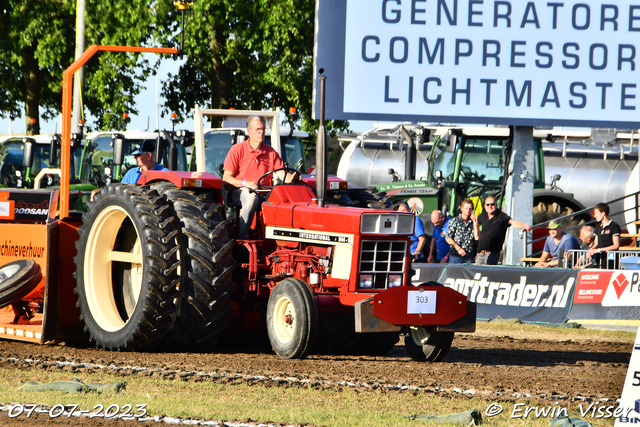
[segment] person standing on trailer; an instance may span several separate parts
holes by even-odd
[[[497,206],[495,197],[490,196],[485,199],[484,206],[484,210],[478,217],[478,221],[480,225],[480,236],[478,242],[478,253],[474,262],[479,265],[497,265],[505,240],[507,229],[511,226],[531,232],[532,226],[513,219],[499,209]]]
[[[470,199],[464,199],[460,206],[460,214],[450,220],[446,241],[450,244],[449,263],[472,263],[474,256],[474,248],[475,242],[479,237],[478,223],[477,218],[473,212],[474,208],[473,203]]]
[[[410,247],[412,258],[412,262],[424,261],[423,251],[426,241],[424,226],[420,218],[414,215],[415,219],[414,234],[411,238],[411,247]],[[398,204],[397,211],[402,212],[411,212],[410,208],[406,202],[403,201]]]
[[[450,219],[449,217],[445,215],[439,210],[434,210],[431,215],[431,220],[434,226],[433,229],[433,236],[431,242],[429,254],[427,261],[429,263],[447,263],[449,260],[450,247],[446,240]]]

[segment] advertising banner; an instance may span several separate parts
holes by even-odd
[[[640,4],[599,0],[569,0],[555,3],[544,0],[520,1],[444,0],[323,0],[317,2],[314,70],[316,77],[321,69],[327,78],[326,118],[333,119],[447,122],[452,123],[487,123],[532,126],[566,125],[571,126],[637,128],[638,88],[636,68],[640,59]],[[314,116],[318,117],[319,91],[314,87]]]
[[[570,310],[578,271],[558,269],[539,269],[520,267],[507,267],[446,264],[413,264],[416,273],[412,279],[413,285],[428,281],[435,281],[452,288],[465,295],[472,302],[477,303],[477,319],[482,320],[494,319],[498,316],[504,318],[516,318],[522,321],[560,323],[566,321]]]
[[[640,319],[640,271],[622,270],[583,270],[578,273],[571,317],[578,319],[598,319],[625,320]]]

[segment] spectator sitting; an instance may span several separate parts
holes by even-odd
[[[600,203],[595,206],[594,212],[594,216],[598,224],[594,231],[595,235],[595,244],[588,250],[588,255],[594,258],[595,264],[601,268],[606,268],[606,256],[601,255],[602,252],[619,250],[620,242],[620,226],[609,218],[609,206],[604,203]]]
[[[538,262],[535,265],[535,267],[551,267],[558,266],[559,262],[559,253],[561,248],[566,254],[569,250],[578,249],[580,246],[578,240],[572,235],[563,232],[560,223],[552,220],[547,227],[549,231],[550,236],[546,239],[543,251]]]
[[[582,244],[580,248],[583,251],[587,251],[593,247],[595,243],[594,227],[586,225],[581,228],[580,233],[580,240]],[[586,256],[582,254],[573,262],[574,268],[583,268],[587,266],[592,263],[592,258],[587,255]]]

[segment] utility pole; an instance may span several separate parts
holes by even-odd
[[[81,67],[74,76],[73,95],[72,131],[72,132],[77,133],[81,132],[80,120],[83,120],[83,102],[82,97],[84,78],[84,67]],[[85,48],[85,38],[84,34],[85,30],[85,0],[76,0],[76,44],[75,57],[76,61],[84,52]]]

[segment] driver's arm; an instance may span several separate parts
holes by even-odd
[[[293,172],[295,173],[287,173],[284,182],[287,183],[293,183],[297,182],[300,178],[300,174],[297,172]]]
[[[233,173],[225,169],[223,176],[223,182],[224,182],[234,187],[240,188],[245,187],[250,189],[257,190],[258,188],[257,183],[252,181],[238,179],[231,174]]]

